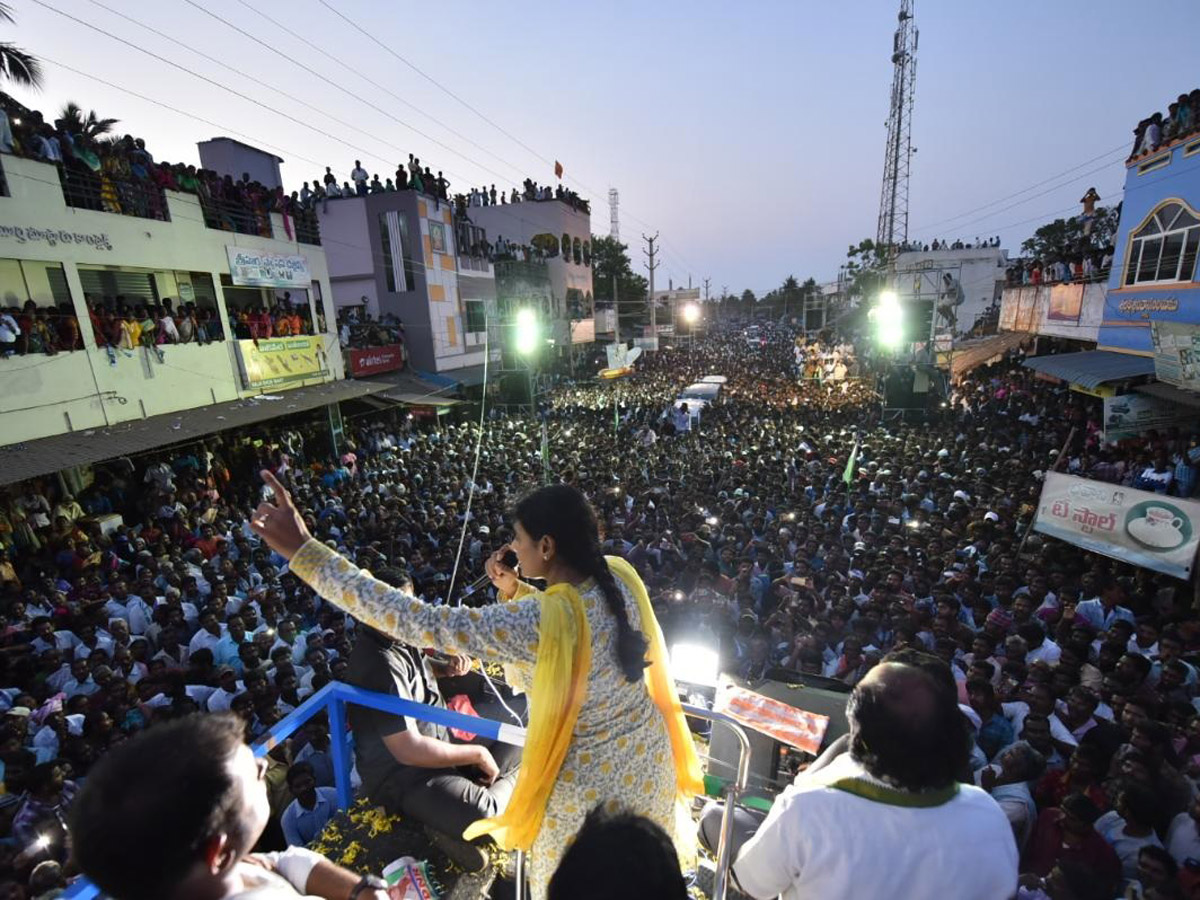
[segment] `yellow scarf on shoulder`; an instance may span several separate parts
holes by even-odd
[[[463,832],[467,841],[489,834],[503,850],[529,850],[540,830],[546,807],[568,749],[585,696],[591,664],[591,632],[581,596],[571,584],[555,584],[540,596],[539,646],[531,691],[530,721],[516,786],[504,813],[497,817],[476,821]],[[625,584],[637,602],[643,631],[649,643],[645,679],[650,696],[664,718],[671,741],[678,790],[686,800],[704,791],[703,772],[669,672],[666,647],[644,584],[632,566],[620,557],[605,557],[611,571]]]

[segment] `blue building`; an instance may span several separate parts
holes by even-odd
[[[1200,337],[1200,282],[1197,275],[1197,260],[1200,249],[1200,134],[1193,133],[1129,160],[1120,222],[1114,246],[1114,259],[1098,336],[1098,349],[1155,357],[1156,373],[1161,379],[1179,383],[1181,373],[1161,370],[1171,362],[1155,350],[1173,349]]]

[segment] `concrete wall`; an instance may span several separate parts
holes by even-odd
[[[87,350],[12,359],[0,364],[0,443],[9,443],[121,422],[259,393],[242,387],[220,276],[230,274],[226,246],[304,256],[318,288],[328,332],[323,338],[330,374],[288,386],[295,387],[344,377],[344,366],[334,329],[333,299],[323,248],[287,241],[280,216],[272,216],[275,240],[206,228],[195,195],[167,192],[170,221],[164,222],[66,207],[54,166],[6,155],[3,160],[11,197],[0,197],[0,259],[61,263]],[[145,349],[116,354],[114,362],[94,343],[78,266],[103,266],[152,272],[164,296],[175,280],[175,271],[209,273],[217,295],[217,311],[226,328],[226,342],[209,345],[165,345],[163,363]],[[316,302],[309,284],[309,301]],[[8,293],[0,284],[0,298]]]
[[[1106,313],[1099,335],[1099,345],[1116,350],[1145,354],[1153,352],[1149,323],[1156,320],[1200,325],[1200,285],[1194,271],[1188,281],[1123,287],[1131,236],[1161,203],[1173,200],[1183,203],[1200,217],[1200,137],[1193,137],[1138,160],[1128,166],[1119,226],[1114,245],[1114,260],[1110,277]]]
[[[249,174],[251,180],[256,181],[271,189],[282,186],[279,157],[229,138],[220,137],[197,143],[202,168],[224,175],[229,174],[236,182],[245,173]]]
[[[1105,311],[1106,289],[1102,283],[1089,283],[1028,286],[1006,288],[1003,293],[999,325],[1000,330],[1026,333],[1096,342]]]

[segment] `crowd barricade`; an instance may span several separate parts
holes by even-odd
[[[330,747],[339,810],[352,806],[351,769],[352,763],[347,724],[346,704],[357,704],[391,714],[467,731],[487,739],[524,747],[526,730],[522,727],[374,692],[336,681],[322,687],[251,745],[255,757],[262,757],[300,729],[315,716],[325,712],[329,723]],[[731,717],[699,707],[684,705],[683,710],[687,716],[719,723],[733,731],[741,747],[734,780],[723,786],[726,804],[720,834],[712,900],[725,900],[728,887],[734,807],[746,786],[750,762],[750,741],[741,726]],[[64,900],[96,900],[102,896],[100,889],[82,877],[63,893]],[[524,854],[516,854],[517,896],[524,896]]]

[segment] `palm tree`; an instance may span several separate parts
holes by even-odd
[[[41,87],[42,73],[39,61],[29,53],[9,42],[0,42],[0,77],[6,78],[18,84],[30,87]],[[14,22],[11,7],[7,4],[0,1],[0,22]]]
[[[68,131],[75,135],[79,135],[86,145],[95,145],[100,137],[109,133],[120,120],[113,118],[99,118],[94,110],[89,110],[85,116],[82,108],[74,102],[68,102],[61,110],[59,117],[64,123]]]

